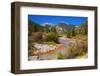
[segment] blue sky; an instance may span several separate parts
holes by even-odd
[[[88,18],[86,17],[82,17],[68,16],[59,16],[45,15],[28,15],[28,19],[35,22],[39,24],[50,23],[55,24],[55,25],[61,22],[62,22],[75,25],[78,26],[82,23],[86,21],[87,21]]]

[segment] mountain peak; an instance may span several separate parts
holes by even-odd
[[[46,22],[46,23],[41,24],[44,26],[55,26],[53,25],[55,24],[51,23]]]

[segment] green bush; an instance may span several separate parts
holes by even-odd
[[[45,41],[48,41],[46,42],[51,41],[57,42],[58,38],[59,37],[57,33],[49,32],[51,33],[48,33],[45,39]]]

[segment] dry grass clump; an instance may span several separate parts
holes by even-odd
[[[67,49],[66,52],[66,56],[64,57],[69,58],[76,58],[78,56],[82,56],[87,53],[88,49],[87,38],[83,37],[85,38],[79,39],[75,39],[74,42],[73,41]]]

